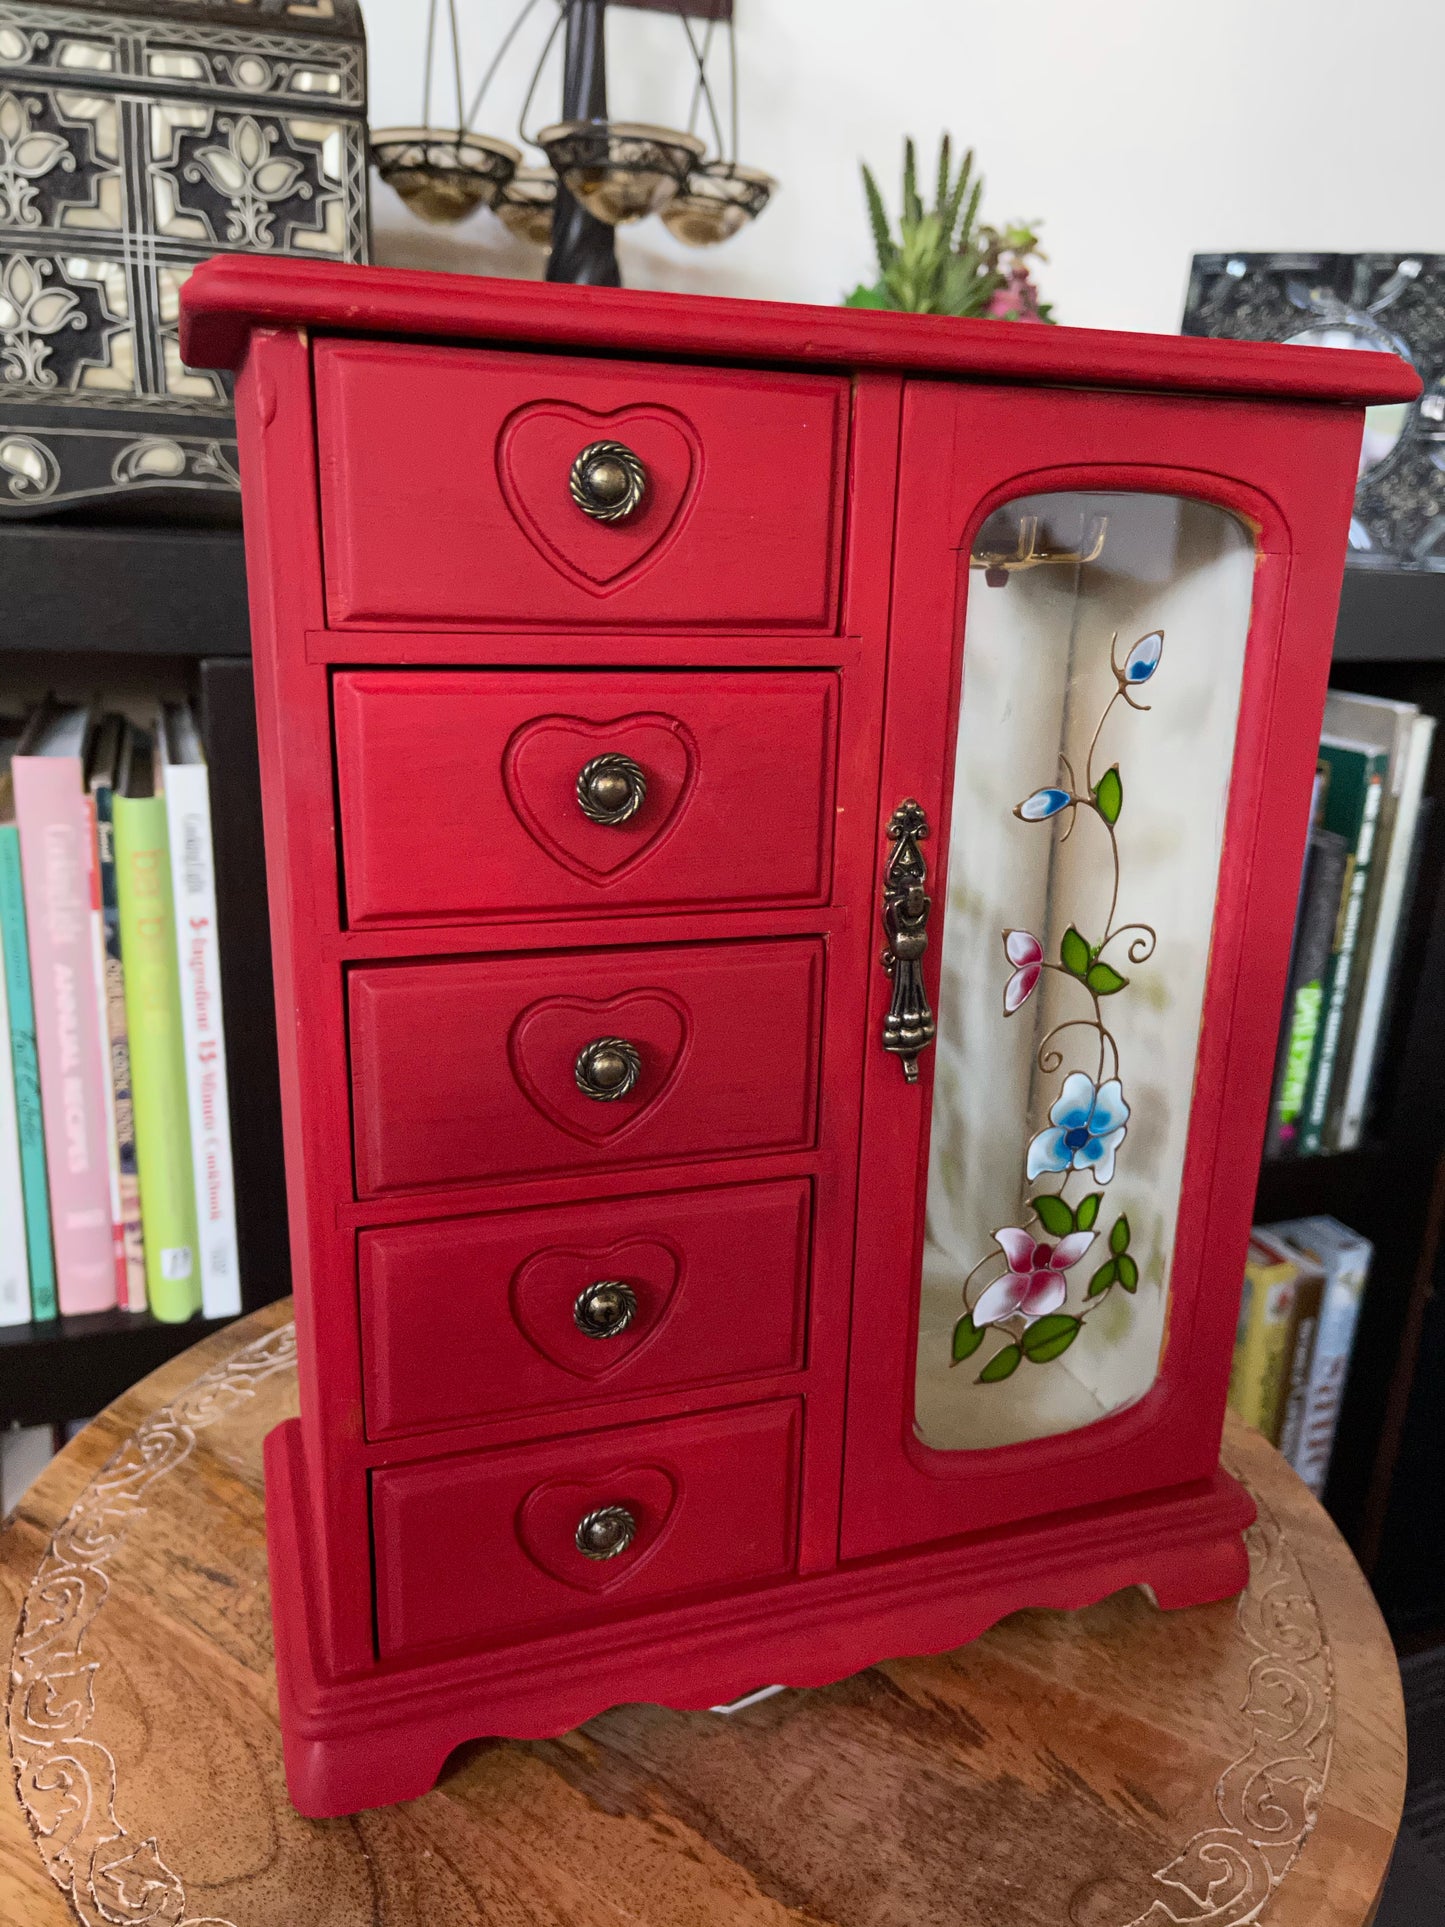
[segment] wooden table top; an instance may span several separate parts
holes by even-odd
[[[1134,1591],[1077,1614],[1022,1612],[955,1654],[892,1662],[825,1690],[786,1692],[729,1717],[626,1706],[553,1743],[478,1742],[459,1751],[426,1799],[348,1820],[305,1822],[287,1804],[276,1721],[262,1514],[261,1439],[295,1408],[294,1340],[284,1304],[209,1338],[131,1391],[61,1453],[0,1534],[0,1610],[14,1629],[7,1734],[15,1781],[0,1796],[0,1919],[9,1927],[154,1923],[159,1927],[825,1927],[1243,1927],[1357,1927],[1372,1916],[1404,1799],[1404,1726],[1398,1675],[1382,1621],[1359,1572],[1327,1518],[1268,1445],[1231,1428],[1225,1458],[1258,1498],[1250,1587],[1241,1602],[1162,1615]]]

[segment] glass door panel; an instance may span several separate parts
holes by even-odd
[[[932,1449],[963,1451],[1047,1437],[1083,1427],[1140,1399],[1155,1380],[1168,1317],[1169,1283],[1255,570],[1252,532],[1223,509],[1163,495],[1056,493],[1016,499],[986,521],[973,544],[953,793],[941,956],[914,1411],[916,1435]]]

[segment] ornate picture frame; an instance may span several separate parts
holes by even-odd
[[[1424,385],[1419,401],[1368,410],[1348,556],[1350,566],[1445,572],[1445,255],[1422,253],[1307,254],[1238,252],[1194,256],[1181,332],[1191,335],[1369,349],[1395,353],[1415,367]]]

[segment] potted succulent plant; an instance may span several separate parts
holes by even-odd
[[[968,150],[954,176],[950,136],[941,140],[934,207],[925,209],[918,189],[915,146],[912,138],[905,139],[902,204],[898,236],[894,236],[877,182],[865,163],[862,168],[865,195],[878,261],[878,279],[872,285],[861,285],[845,298],[849,306],[957,316],[989,316],[1015,320],[1052,321],[1051,309],[1040,300],[1029,263],[1044,259],[1033,227],[1019,222],[1001,229],[977,223],[984,179],[973,174],[973,150]]]

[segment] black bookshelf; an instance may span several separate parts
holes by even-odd
[[[194,699],[210,766],[223,989],[244,1310],[250,1311],[290,1290],[277,1064],[243,544],[240,529],[58,523],[0,525],[0,689],[10,661],[30,684],[52,680],[74,689],[160,668],[184,685]],[[143,1376],[217,1327],[201,1318],[177,1325],[120,1310],[0,1329],[0,1424],[56,1425],[93,1415]]]
[[[1427,815],[1417,885],[1402,940],[1403,963],[1381,1051],[1364,1146],[1338,1155],[1264,1163],[1258,1184],[1256,1222],[1327,1211],[1371,1238],[1376,1251],[1342,1410],[1325,1503],[1369,1575],[1395,1637],[1408,1642],[1437,1629],[1445,1636],[1445,1432],[1437,1415],[1445,1374],[1445,1325],[1436,1306],[1445,1228],[1445,734],[1441,728],[1426,781]],[[1445,720],[1445,573],[1352,569],[1345,574],[1330,682],[1343,690],[1410,700]]]

